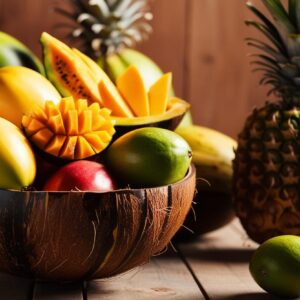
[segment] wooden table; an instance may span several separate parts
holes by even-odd
[[[254,300],[279,299],[267,294],[257,286],[251,277],[248,270],[248,262],[257,245],[249,240],[236,219],[229,225],[205,236],[192,243],[174,245],[177,252],[173,250],[152,259],[150,263],[143,266],[117,278],[87,282],[80,284],[35,283],[31,281],[13,277],[2,274],[0,278],[0,299],[7,300],[48,300],[52,299],[63,300],[94,300],[98,299],[109,300],[141,300],[145,299],[180,300],[205,300],[210,299],[221,300]]]

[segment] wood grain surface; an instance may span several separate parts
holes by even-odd
[[[171,247],[168,252],[152,259],[149,263],[120,276],[102,280],[95,280],[83,283],[65,284],[54,283],[36,282],[34,286],[31,282],[23,279],[2,274],[0,276],[0,299],[27,300],[94,300],[98,299],[109,300],[121,299],[144,300],[154,300],[158,299],[175,300],[278,300],[281,299],[266,293],[254,282],[248,269],[250,258],[258,245],[248,239],[238,220],[236,220],[227,226],[217,231],[208,234],[188,244],[179,244],[175,246],[179,252],[174,252]]]
[[[150,38],[140,48],[158,62],[165,71],[170,71],[174,73],[175,88],[178,95],[192,102],[192,112],[196,123],[215,128],[235,137],[242,127],[246,117],[251,111],[254,106],[262,105],[265,101],[266,88],[258,86],[260,74],[251,72],[250,60],[247,54],[255,51],[245,45],[244,39],[248,36],[261,37],[255,30],[247,27],[244,23],[245,19],[253,18],[252,14],[245,7],[246,0],[232,0],[228,1],[214,0],[151,0],[154,15],[153,26],[154,31]],[[40,33],[45,30],[59,37],[63,37],[61,31],[55,29],[54,25],[62,22],[61,18],[50,9],[54,4],[65,5],[66,1],[42,0],[9,0],[0,0],[0,29],[9,32],[22,40],[38,54],[41,54],[39,39]],[[262,7],[261,0],[252,0],[258,7]]]

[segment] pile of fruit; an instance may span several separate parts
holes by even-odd
[[[76,49],[72,49],[47,33],[43,33],[41,39],[44,50],[44,65],[47,76],[53,85],[48,80],[38,73],[23,67],[5,67],[0,69],[0,91],[1,119],[0,126],[3,133],[1,137],[1,153],[0,157],[1,171],[0,188],[5,189],[16,189],[29,188],[47,190],[78,190],[107,191],[128,186],[133,187],[151,187],[171,184],[182,179],[188,171],[192,155],[190,147],[185,140],[172,131],[156,127],[143,127],[149,124],[181,118],[189,106],[185,101],[169,97],[171,85],[171,74],[162,75],[147,91],[141,74],[136,67],[131,66],[119,77],[116,86],[101,68],[91,59]],[[118,136],[118,126],[122,129],[123,136],[114,138],[116,132]],[[132,122],[133,126],[126,126]]]

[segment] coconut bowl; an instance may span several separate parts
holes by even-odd
[[[0,271],[23,277],[51,281],[75,281],[110,277],[120,274],[149,261],[150,257],[161,252],[166,246],[183,223],[192,203],[195,187],[195,170],[192,166],[184,179],[174,184],[155,188],[133,189],[125,189],[102,193],[96,192],[53,192],[0,190]]]

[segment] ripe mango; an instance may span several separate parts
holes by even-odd
[[[32,107],[36,104],[43,106],[46,101],[50,100],[56,104],[60,101],[61,97],[52,84],[44,77],[40,74],[30,69],[19,66],[10,66],[8,67],[4,67],[0,69],[0,117],[5,118],[19,127],[21,126],[21,121],[23,114],[29,114]]]
[[[0,140],[0,189],[18,189],[30,185],[34,180],[36,172],[36,163],[34,154],[28,141],[20,129],[10,122],[0,117],[0,133],[1,131]]]

